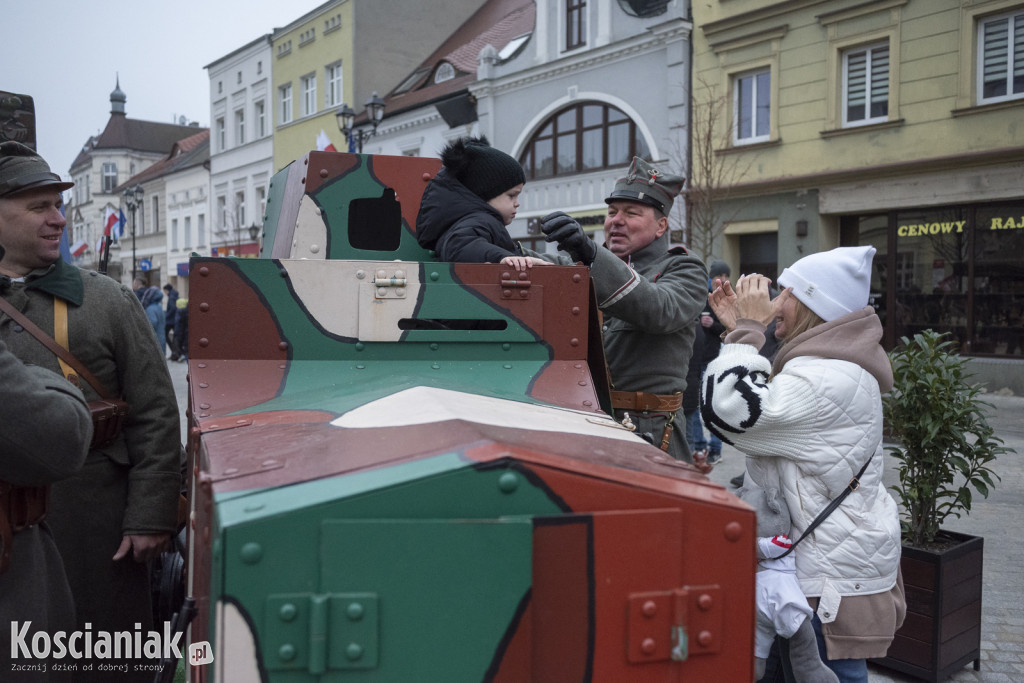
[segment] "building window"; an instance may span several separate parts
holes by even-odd
[[[112,193],[117,184],[117,165],[113,162],[107,162],[102,164],[102,173],[103,193]]]
[[[160,228],[159,211],[160,213],[159,199],[159,195],[153,195],[150,202],[152,209],[152,223],[153,227],[151,232],[155,233],[159,232]]]
[[[434,83],[441,83],[453,79],[455,76],[455,70],[452,64],[448,62],[442,62],[437,68],[434,78]]]
[[[186,249],[192,245],[191,224],[191,217],[187,215],[184,219],[184,245]]]
[[[258,207],[259,205],[260,219],[261,224],[264,219],[266,212],[266,187],[260,186],[256,188]]]
[[[650,160],[650,152],[634,122],[622,111],[610,105],[596,102],[586,102],[573,105],[554,114],[542,124],[527,144],[520,159],[527,177],[533,179],[567,175],[627,165],[634,155]]]
[[[224,151],[226,148],[226,130],[225,121],[223,117],[216,118],[216,137],[217,151]]]
[[[301,108],[300,116],[308,116],[313,114],[317,111],[316,100],[316,77],[314,73],[301,78],[302,90]]]
[[[206,245],[205,214],[199,214],[197,217],[197,239],[196,246],[201,247]]]
[[[734,99],[733,103],[734,115],[734,144],[745,144],[769,140],[770,131],[770,69],[764,69],[755,72],[751,72],[734,77]]]
[[[286,124],[292,122],[292,87],[290,83],[279,87],[280,117],[280,124]]]
[[[262,62],[261,60],[257,62],[257,75],[261,75],[262,73]]]
[[[617,0],[620,7],[627,15],[643,18],[658,16],[665,13],[670,0]]]
[[[335,64],[327,66],[325,72],[326,87],[325,100],[325,106],[332,107],[336,107],[342,105],[343,87],[342,64],[339,62]]]
[[[1016,99],[1024,97],[1024,10],[1018,10],[1011,13],[987,18],[979,22],[978,33],[979,56],[978,61],[979,103],[988,103]]]
[[[242,73],[243,72],[239,71],[237,73],[237,84],[241,84],[242,82]]]
[[[277,57],[281,58],[291,53],[292,46],[292,40],[288,40],[281,43],[277,46]]]
[[[245,199],[245,195],[244,191],[238,191],[235,195],[235,200],[236,230],[240,231],[246,225]]]
[[[265,137],[267,133],[265,107],[265,103],[262,99],[254,103],[256,134],[257,140]]]
[[[227,212],[226,197],[222,195],[217,197],[217,212],[216,219],[219,224],[220,231],[224,231],[227,230]]]
[[[888,119],[889,83],[889,47],[887,43],[847,51],[843,53],[843,125],[852,126],[883,122]]]
[[[566,34],[566,42],[565,49],[570,50],[584,46],[586,43],[586,0],[565,0]]]
[[[315,27],[311,27],[300,34],[299,46],[301,47],[307,45],[315,40]]]
[[[243,145],[245,142],[245,122],[244,109],[239,109],[235,111],[235,134],[236,139],[235,141],[236,145]]]
[[[178,220],[177,217],[171,220],[171,236],[170,234],[171,248],[173,250],[177,250],[179,247]]]

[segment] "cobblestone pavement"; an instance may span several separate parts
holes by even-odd
[[[971,515],[945,524],[946,529],[985,537],[982,619],[981,670],[976,673],[970,664],[950,677],[948,681],[999,683],[1024,682],[1024,545],[1019,534],[1024,533],[1024,398],[990,395],[985,398],[995,407],[989,421],[1007,446],[1017,450],[999,459],[995,468],[1001,479],[988,498],[976,497]],[[733,491],[728,481],[744,470],[744,456],[727,444],[723,450],[723,458],[709,477]],[[184,419],[187,391],[186,379],[187,364],[168,361],[168,365],[175,387],[182,416],[182,440],[185,433]],[[917,679],[870,664],[869,683],[909,683]],[[894,462],[886,455],[889,465],[886,481],[888,485],[896,484],[897,478]]]

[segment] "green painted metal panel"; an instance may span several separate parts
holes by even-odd
[[[504,466],[482,469],[452,454],[373,471],[248,493],[245,496],[217,496],[217,510],[223,551],[214,559],[216,571],[223,576],[222,595],[234,601],[258,631],[256,636],[262,644],[268,617],[268,599],[272,596],[300,594],[327,598],[369,592],[380,597],[380,671],[394,672],[389,663],[410,661],[404,655],[389,654],[390,649],[414,636],[415,629],[434,629],[438,620],[458,620],[460,629],[480,630],[480,640],[466,641],[466,651],[447,651],[466,660],[465,677],[419,678],[418,680],[481,680],[480,664],[489,659],[529,585],[533,516],[564,513],[562,504],[539,482],[520,470]],[[408,619],[395,611],[394,597],[413,602],[412,588],[396,585],[409,581],[410,565],[417,576],[415,613]],[[366,558],[355,564],[392,563],[393,576],[354,566],[351,558],[360,553]],[[428,595],[430,590],[451,591],[450,586],[463,586],[472,600],[448,596],[438,601]],[[488,576],[503,576],[504,571],[525,578],[501,579],[501,592],[486,600],[479,596],[492,590]],[[438,570],[465,572],[465,581],[438,580]],[[428,658],[431,666],[442,667],[441,655],[416,654]],[[454,664],[446,659],[442,662],[447,672]],[[440,611],[433,617],[424,605]],[[273,678],[272,680],[308,680],[304,678]],[[387,680],[405,680],[399,673]],[[459,642],[454,635],[451,641],[453,649]],[[313,549],[319,549],[316,557],[310,556]],[[348,675],[365,675],[351,670]]]
[[[231,264],[261,295],[272,314],[281,333],[291,343],[290,358],[314,360],[365,359],[393,360],[409,358],[411,354],[427,356],[426,345],[418,351],[406,344],[365,342],[357,349],[355,339],[345,340],[324,333],[297,298],[283,273],[289,262],[263,259],[234,259]],[[473,330],[473,337],[482,341],[467,343],[468,334],[446,332],[458,345],[444,346],[432,351],[432,356],[452,359],[470,357],[482,359],[495,356],[495,342],[510,344],[502,355],[515,354],[537,360],[548,360],[551,351],[536,341],[536,336],[516,321],[482,300],[470,288],[460,285],[451,276],[451,264],[431,264],[427,274],[420,317],[455,318],[502,318],[508,320],[508,329],[501,331]],[[410,333],[406,340],[437,341],[436,334],[431,339],[425,332]],[[197,261],[192,268],[202,264]],[[415,269],[418,264],[408,264]]]
[[[424,361],[357,361],[331,363],[318,361],[294,362],[289,364],[284,387],[280,395],[266,402],[258,403],[234,414],[281,410],[309,410],[333,412],[339,415],[359,406],[409,388],[420,386],[434,387],[522,402],[532,379],[543,367],[543,363],[524,361],[485,361],[461,362],[450,360]],[[490,390],[482,391],[480,386],[488,386]]]
[[[431,260],[430,252],[420,247],[414,234],[406,228],[401,231],[400,244],[396,250],[380,251],[354,248],[346,237],[349,232],[348,221],[351,203],[354,199],[379,198],[387,186],[372,176],[371,170],[372,155],[357,155],[358,165],[350,171],[330,180],[311,195],[323,212],[331,236],[327,258],[331,259],[384,260],[395,260],[424,261]]]
[[[227,528],[250,523],[264,518],[281,516],[289,513],[360,497],[413,482],[437,478],[441,475],[466,469],[467,461],[454,452],[402,463],[385,468],[375,469],[269,489],[250,489],[215,494],[216,513],[221,527]]]
[[[322,539],[322,580],[326,590],[346,590],[350,587],[373,592],[380,596],[380,666],[364,680],[477,682],[485,679],[485,674],[530,587],[532,567],[532,523],[528,520],[477,521],[463,520],[391,520],[357,521],[325,521]],[[445,633],[444,639],[424,637],[428,633]],[[438,580],[438,577],[459,577],[455,580]]]

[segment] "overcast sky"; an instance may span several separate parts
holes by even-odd
[[[129,118],[170,123],[182,115],[204,127],[209,127],[209,78],[204,67],[278,27],[286,26],[326,0],[1,0],[3,35],[0,39],[0,89],[34,97],[37,132],[37,149],[55,171],[67,179],[69,167],[90,136],[101,132],[109,118],[111,93],[119,76]]]

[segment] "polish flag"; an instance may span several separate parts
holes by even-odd
[[[106,211],[103,236],[110,235],[116,242],[122,235],[126,220],[123,211],[117,210],[108,205]]]
[[[71,248],[71,252],[72,256],[77,257],[81,256],[88,248],[88,244],[86,240],[79,239]]]
[[[323,151],[336,152],[337,150],[329,139],[325,131],[322,128],[316,139],[317,151]]]

